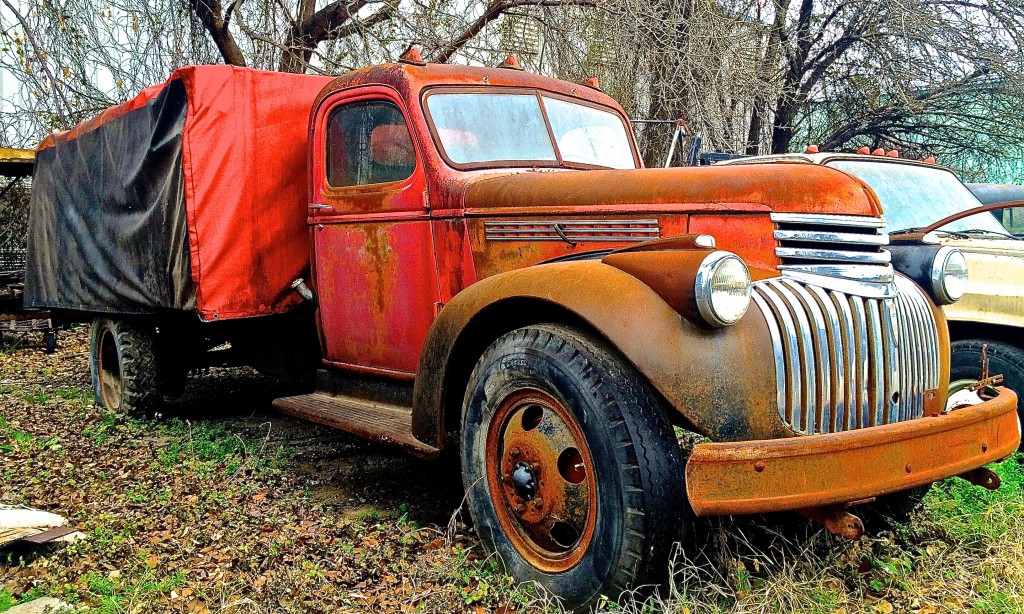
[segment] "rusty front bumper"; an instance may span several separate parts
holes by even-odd
[[[998,397],[980,404],[935,417],[926,417],[904,422],[837,433],[758,441],[701,444],[696,446],[686,468],[686,487],[691,504],[697,516],[757,513],[814,508],[852,502],[907,489],[957,475],[1007,457],[1017,449],[1020,439],[1016,394],[1000,387]]]

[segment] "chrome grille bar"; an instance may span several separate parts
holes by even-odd
[[[774,213],[769,216],[776,226],[773,236],[778,242],[775,252],[779,260],[779,269],[787,278],[841,292],[873,298],[889,297],[895,294],[890,252],[885,248],[889,243],[889,236],[880,232],[886,223],[881,217],[790,213]]]
[[[758,281],[754,284],[753,301],[765,317],[775,351],[778,412],[781,418],[795,431],[806,434],[837,432],[913,419],[924,415],[924,393],[937,388],[939,380],[939,352],[937,327],[928,300],[920,289],[905,277],[897,276],[895,282],[899,292],[894,298],[866,298],[782,278]]]

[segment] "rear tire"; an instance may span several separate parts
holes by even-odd
[[[659,584],[666,578],[672,545],[683,540],[691,512],[685,494],[684,461],[660,400],[637,371],[602,342],[581,331],[561,325],[537,325],[514,330],[495,341],[480,358],[472,374],[464,401],[461,452],[468,505],[483,545],[519,582],[536,582],[572,608],[591,606],[603,596],[616,600],[625,591],[648,583]]]
[[[159,407],[162,401],[160,368],[156,351],[155,329],[144,324],[109,318],[96,318],[92,324],[90,343],[90,364],[95,398],[99,405],[112,411],[139,417],[152,415]]]

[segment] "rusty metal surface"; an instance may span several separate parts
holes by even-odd
[[[582,432],[571,412],[556,399],[543,391],[524,389],[511,394],[499,403],[487,434],[486,449],[488,487],[499,522],[515,548],[531,565],[548,573],[559,573],[572,567],[583,558],[594,536],[598,511],[597,486],[592,457]]]
[[[863,536],[865,529],[863,522],[859,517],[838,506],[827,506],[829,507],[812,508],[799,510],[800,513],[810,519],[820,523],[831,533],[853,540],[858,540]]]
[[[33,171],[35,159],[35,151],[27,149],[10,148],[0,147],[0,176],[11,177],[17,177],[30,176]]]
[[[351,397],[338,397],[320,393],[274,399],[273,406],[284,413],[309,421],[339,429],[382,444],[398,448],[416,456],[427,458],[434,458],[440,450],[421,442],[411,434],[411,415],[408,409]]]
[[[677,411],[676,422],[689,422],[694,429],[720,442],[792,436],[792,432],[780,422],[775,402],[775,375],[770,338],[765,319],[753,308],[737,325],[714,331],[685,319],[651,288],[636,277],[597,260],[552,263],[494,275],[468,287],[443,308],[431,329],[421,355],[414,391],[413,433],[423,441],[439,447],[443,442],[446,415],[459,415],[468,373],[481,350],[473,342],[497,338],[490,326],[516,326],[561,317],[584,322],[611,343]],[[726,359],[730,369],[721,368]]]
[[[985,488],[989,490],[997,490],[1001,485],[1001,479],[998,474],[984,467],[979,468],[960,474],[959,477],[967,481],[973,485]]]
[[[722,166],[629,170],[599,170],[583,172],[530,172],[480,177],[470,183],[465,195],[467,215],[499,215],[554,206],[569,208],[609,206],[622,210],[638,210],[632,204],[655,210],[667,205],[676,207],[680,211],[699,211],[710,212],[772,210],[778,212],[824,213],[872,216],[881,214],[877,199],[861,182],[846,174],[830,168],[812,165],[754,165],[750,166]]]
[[[686,485],[691,504],[697,515],[740,514],[802,509],[840,504],[907,489],[964,473],[1007,457],[1017,449],[1020,441],[1016,410],[1017,396],[1009,389],[999,388],[999,396],[981,404],[939,416],[841,433],[764,441],[700,444],[696,446],[686,468]]]

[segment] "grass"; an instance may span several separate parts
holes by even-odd
[[[314,496],[323,476],[302,467],[332,461],[295,453],[292,440],[270,437],[272,417],[224,419],[171,418],[144,421],[112,414],[93,405],[82,349],[51,358],[23,350],[0,356],[0,381],[26,383],[0,385],[0,501],[46,507],[69,517],[90,539],[64,547],[0,554],[0,610],[48,594],[102,613],[198,611],[223,612],[381,611],[468,612],[501,610],[559,612],[557,605],[534,586],[516,586],[493,559],[487,558],[461,516],[451,522],[422,519],[424,505],[401,480],[421,461],[399,461],[398,484],[372,482],[372,490],[391,489],[400,493],[389,500],[357,497],[346,490],[327,501]],[[868,526],[868,536],[858,542],[845,541],[791,515],[696,521],[688,549],[674,557],[670,587],[654,598],[640,593],[623,603],[603,602],[599,611],[624,613],[913,612],[1023,613],[1024,604],[1024,457],[1017,456],[995,467],[1003,486],[994,493],[952,478],[933,487],[915,521],[891,528]],[[372,468],[359,465],[356,472],[373,477]],[[367,448],[348,448],[340,453],[354,454]],[[380,460],[385,452],[358,457]]]

